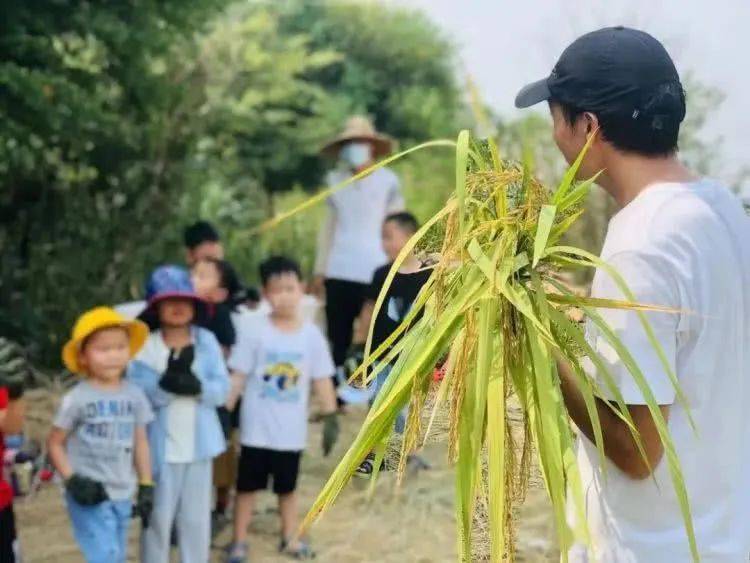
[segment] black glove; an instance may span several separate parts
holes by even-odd
[[[322,450],[324,456],[328,456],[338,439],[339,433],[339,426],[337,412],[322,415],[323,426],[322,439]]]
[[[191,345],[179,350],[171,350],[166,369],[159,382],[159,384],[164,390],[177,395],[186,396],[196,396],[201,394],[202,390],[202,386],[200,381],[191,370],[192,363],[194,358],[194,347]]]
[[[22,350],[20,346],[14,342],[4,338],[0,337],[0,387],[5,387],[8,393],[9,399],[13,400],[21,397],[24,391],[29,373],[29,367]]]
[[[102,483],[84,476],[77,474],[73,474],[65,483],[66,490],[77,503],[84,506],[93,506],[105,501],[109,498]]]
[[[154,503],[154,484],[139,484],[136,504],[134,514],[140,517],[142,522],[142,528],[144,529],[148,528]]]

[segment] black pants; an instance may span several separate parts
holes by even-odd
[[[12,505],[0,510],[0,562],[5,563],[12,563],[17,560],[15,554],[16,540],[16,530],[13,509]]]
[[[326,313],[328,337],[331,344],[333,359],[336,366],[341,366],[344,362],[353,337],[353,324],[360,312],[365,299],[366,292],[368,285],[363,283],[328,278],[325,282],[326,296]]]

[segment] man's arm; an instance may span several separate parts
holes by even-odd
[[[314,265],[314,277],[310,289],[310,293],[322,299],[324,292],[324,280],[328,263],[334,233],[336,226],[336,209],[329,203],[326,212],[326,217],[318,233],[316,244],[316,257]]]
[[[375,302],[367,298],[363,304],[359,317],[357,320],[354,334],[352,340],[353,344],[363,344],[366,342],[374,310]]]
[[[618,407],[596,396],[596,406],[602,431],[604,453],[618,468],[633,479],[647,479],[663,456],[664,448],[647,405],[628,405],[628,409],[641,439],[648,463],[643,459],[630,430],[622,419],[613,411]],[[593,427],[583,397],[570,366],[565,361],[557,361],[563,398],[569,415],[583,434],[591,441],[595,441]],[[670,407],[663,404],[660,408],[665,419],[668,419]]]

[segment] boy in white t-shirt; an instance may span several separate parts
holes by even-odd
[[[248,553],[247,535],[256,493],[268,487],[269,477],[273,477],[273,490],[278,496],[282,530],[280,550],[298,558],[310,558],[314,554],[305,542],[292,540],[297,528],[296,484],[302,452],[306,446],[309,397],[311,386],[323,403],[323,453],[328,455],[338,436],[335,393],[331,377],[334,373],[334,366],[326,340],[316,326],[302,319],[299,311],[304,288],[299,267],[292,259],[278,256],[267,259],[260,268],[264,296],[271,305],[271,312],[259,319],[254,331],[239,342],[230,360],[230,368],[235,379],[235,388],[229,401],[230,409],[239,392],[243,394],[240,428],[241,451],[238,474],[235,510],[234,539],[228,550],[228,562],[233,563],[245,562]]]

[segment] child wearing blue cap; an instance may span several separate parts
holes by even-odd
[[[148,432],[151,449],[155,487],[153,517],[141,540],[141,559],[147,563],[169,561],[171,527],[176,523],[180,561],[185,563],[209,561],[210,547],[210,509],[212,486],[212,459],[225,450],[226,444],[216,409],[227,401],[230,383],[221,348],[212,332],[198,326],[201,316],[205,314],[205,305],[195,293],[189,273],[181,267],[168,265],[157,268],[152,274],[146,287],[147,307],[140,317],[152,327],[152,332],[129,370],[128,377],[142,387],[150,400],[155,413],[155,420],[149,425]]]

